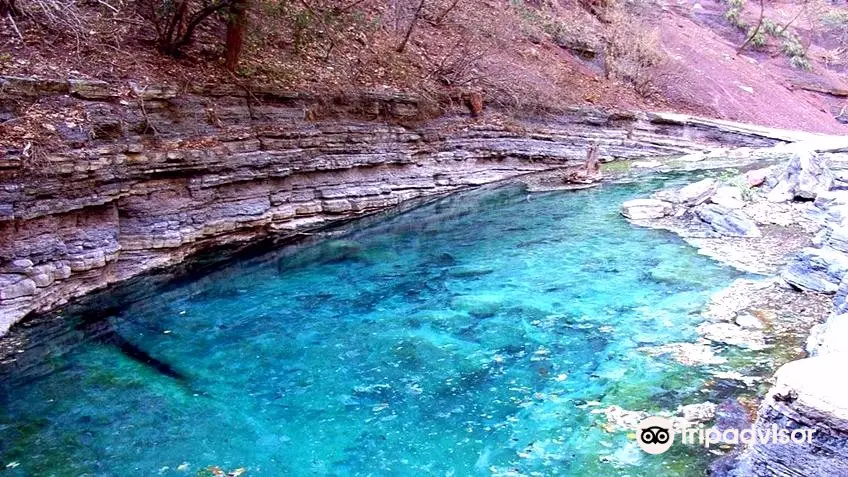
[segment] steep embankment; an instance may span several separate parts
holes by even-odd
[[[199,81],[242,85],[260,90],[269,85],[288,90],[319,92],[350,92],[377,89],[403,91],[431,97],[456,97],[469,92],[480,93],[486,102],[522,111],[573,106],[671,111],[777,127],[837,134],[848,132],[846,110],[845,41],[848,24],[843,6],[796,0],[766,1],[766,19],[798,40],[807,69],[791,66],[784,43],[773,35],[764,36],[762,45],[738,49],[759,19],[760,3],[742,0],[736,27],[727,17],[733,4],[719,1],[607,1],[429,0],[421,3],[420,19],[414,15],[418,1],[396,0],[273,2],[258,1],[248,10],[248,30],[240,65],[232,74],[221,66],[227,15],[214,16],[201,23],[191,40],[174,57],[157,52],[157,23],[142,12],[151,2],[69,2],[19,0],[17,15],[0,14],[0,75],[106,80],[117,83],[133,80],[182,87]],[[22,145],[3,124],[0,117],[0,144]],[[64,16],[51,15],[45,4],[64,10]],[[203,2],[190,1],[189,10],[198,10]],[[398,48],[409,32],[405,48]]]
[[[119,99],[115,85],[102,82],[69,82],[0,77],[0,112],[16,120],[14,102],[25,97],[41,97],[43,128],[54,131],[59,153],[10,149],[0,162],[0,260],[0,333],[30,312],[47,310],[90,291],[157,267],[173,264],[202,249],[274,235],[286,236],[336,221],[383,209],[413,198],[429,196],[529,173],[581,164],[591,143],[599,146],[602,159],[681,154],[722,145],[763,146],[805,135],[682,116],[634,113],[614,114],[578,110],[546,120],[522,121],[493,114],[475,119],[462,109],[436,120],[427,120],[428,105],[414,96],[375,94],[329,100],[278,91],[251,92],[218,86],[190,86],[187,93],[153,85],[136,88],[136,102]],[[67,119],[67,111],[78,112],[76,123]]]

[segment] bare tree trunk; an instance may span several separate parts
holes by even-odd
[[[0,0],[0,15],[9,15],[18,13],[15,4],[15,0]]]
[[[417,24],[419,20],[426,0],[420,0],[419,4],[407,30],[404,39],[397,49],[397,53],[403,53]]]
[[[182,0],[174,6],[174,12],[164,36],[164,43],[163,48],[166,53],[171,54],[175,53],[173,46],[177,38],[185,16],[187,12],[188,4],[188,0]]]
[[[783,26],[777,34],[778,36],[782,36],[789,27],[805,12],[809,1],[805,1],[798,13],[786,24]]]
[[[229,9],[229,13],[225,52],[225,68],[234,72],[238,64],[243,45],[245,32],[246,20],[246,14],[248,6],[248,0],[234,0]]]
[[[759,32],[762,27],[763,22],[764,18],[764,0],[760,0],[760,12],[759,19],[757,25],[754,30],[745,41],[737,50],[736,54],[739,55],[744,49],[756,36]]]

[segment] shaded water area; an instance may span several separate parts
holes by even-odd
[[[602,409],[613,404],[636,410],[675,410],[679,405],[726,398],[707,388],[708,370],[646,355],[639,347],[692,340],[708,297],[740,274],[698,254],[671,233],[633,227],[618,215],[619,203],[671,184],[670,178],[578,191],[529,194],[517,185],[462,193],[354,227],[340,237],[297,247],[283,247],[153,289],[139,281],[134,298],[116,307],[89,306],[52,321],[42,341],[0,368],[0,466],[7,475],[192,475],[213,464],[229,470],[244,466],[250,475],[668,475],[702,475],[712,456],[703,450],[679,445],[660,457],[643,454],[629,435],[604,431]]]

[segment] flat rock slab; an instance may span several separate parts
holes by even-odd
[[[621,214],[626,217],[633,220],[655,219],[665,217],[672,214],[674,210],[671,203],[656,199],[635,199],[623,203],[621,209]]]
[[[717,204],[706,204],[695,208],[694,211],[698,218],[707,223],[718,233],[725,236],[750,237],[761,237],[762,233],[755,222],[740,212]]]

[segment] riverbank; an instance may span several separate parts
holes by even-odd
[[[684,157],[730,147],[759,148],[825,136],[673,114],[576,109],[558,116],[519,118],[493,109],[477,116],[461,105],[434,119],[427,101],[417,96],[376,92],[351,97],[325,98],[272,89],[248,93],[236,88],[199,84],[180,89],[154,84],[137,91],[137,101],[128,101],[120,94],[127,86],[92,80],[68,81],[2,76],[0,80],[0,107],[11,121],[25,121],[14,106],[17,102],[37,100],[44,119],[43,138],[57,148],[47,153],[36,145],[19,150],[6,150],[0,160],[0,334],[29,314],[49,311],[83,295],[156,269],[180,263],[192,256],[227,245],[307,233],[336,222],[387,209],[413,199],[435,196],[540,171],[564,170],[584,165],[589,149],[596,146],[600,163],[649,157]]]
[[[839,356],[846,351],[843,316],[848,250],[843,242],[843,211],[848,192],[845,170],[848,156],[842,140],[832,144],[812,143],[792,145],[782,163],[764,168],[739,171],[699,181],[685,187],[656,193],[650,198],[630,201],[622,205],[622,213],[637,225],[671,230],[710,257],[738,268],[768,276],[760,285],[735,285],[714,299],[714,305],[706,314],[714,317],[699,328],[702,338],[710,342],[750,348],[767,345],[790,330],[805,336],[811,331],[805,354],[796,343],[794,353],[777,357],[774,364],[793,360],[779,369],[770,383],[774,384],[758,407],[755,427],[766,430],[774,424],[790,429],[811,428],[819,434],[811,443],[794,445],[756,443],[717,465],[721,475],[834,475],[848,468],[848,455],[844,451],[848,427],[844,426],[848,403],[839,380]],[[769,303],[770,313],[750,313],[749,305]]]

